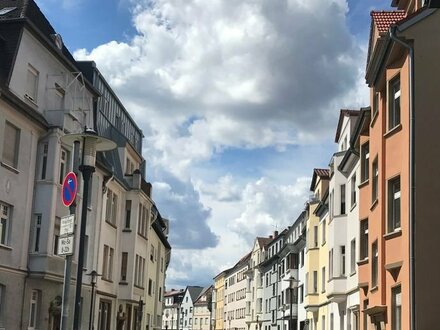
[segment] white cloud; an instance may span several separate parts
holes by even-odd
[[[280,231],[295,220],[307,197],[309,178],[296,176],[292,184],[285,183],[275,184],[271,176],[257,177],[245,182],[239,177],[240,167],[231,173],[216,169],[217,177],[202,179],[195,169],[202,164],[222,155],[227,148],[243,149],[272,148],[282,152],[293,145],[319,144],[333,135],[339,108],[364,105],[367,100],[362,76],[366,49],[357,44],[346,25],[347,3],[343,0],[245,0],[227,1],[167,0],[131,1],[134,6],[132,20],[138,34],[127,42],[113,41],[90,50],[80,49],[73,54],[79,59],[93,60],[144,131],[145,137],[143,153],[147,160],[148,179],[154,181],[154,197],[163,215],[171,220],[171,242],[174,246],[168,281],[177,285],[194,284],[195,279],[210,281],[215,272],[237,261],[257,235],[267,235],[277,227]],[[285,165],[268,169],[265,173],[287,171]],[[204,259],[203,265],[195,265],[194,260]]]

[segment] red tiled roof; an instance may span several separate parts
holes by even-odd
[[[327,169],[323,169],[315,168],[314,171],[315,174],[321,177],[328,178],[330,174],[329,170]]]
[[[371,14],[372,19],[377,27],[380,34],[381,33],[385,33],[389,31],[390,26],[398,22],[406,17],[406,12],[403,10],[397,10],[393,11],[372,11]]]
[[[262,248],[268,245],[273,239],[274,238],[262,237],[257,237],[258,242],[261,248]]]

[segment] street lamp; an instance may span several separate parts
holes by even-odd
[[[295,290],[298,286],[299,281],[293,277],[290,277],[284,281],[289,281],[290,299],[290,306],[289,325],[288,330],[293,330],[292,323],[293,317],[292,313],[293,297],[294,288]]]
[[[76,141],[82,141],[82,160],[79,169],[82,174],[84,183],[81,216],[80,234],[79,241],[79,250],[77,270],[76,289],[74,311],[74,317],[73,330],[79,330],[80,328],[79,321],[80,317],[82,281],[84,258],[84,240],[86,232],[87,214],[87,208],[89,189],[89,184],[92,174],[95,170],[96,152],[111,150],[116,148],[116,143],[103,137],[98,136],[94,130],[86,128],[83,134],[69,134],[61,137],[61,141],[66,144],[71,145]]]
[[[92,287],[91,296],[90,310],[89,317],[89,330],[94,329],[93,323],[94,319],[94,314],[93,309],[94,311],[95,295],[95,287],[97,283],[97,278],[102,275],[97,273],[94,269],[93,271],[92,271],[88,274],[85,275],[91,276],[91,283]]]

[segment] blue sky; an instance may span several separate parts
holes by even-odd
[[[296,0],[186,1],[174,0],[36,0],[76,59],[93,60],[145,133],[143,154],[147,161],[147,180],[153,183],[153,197],[163,215],[171,220],[170,241],[174,248],[166,286],[207,285],[218,272],[232,265],[249,250],[255,236],[268,236],[275,228],[282,229],[296,219],[307,197],[313,167],[326,167],[335,149],[334,136],[340,108],[358,108],[368,104],[368,90],[364,82],[365,58],[370,26],[370,10],[375,9],[389,9],[390,0]],[[202,265],[194,260],[206,260]]]

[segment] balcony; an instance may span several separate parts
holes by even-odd
[[[333,278],[329,281],[328,282],[326,286],[326,295],[327,297],[330,301],[339,303],[345,301],[346,299],[346,277],[336,277],[338,278]]]

